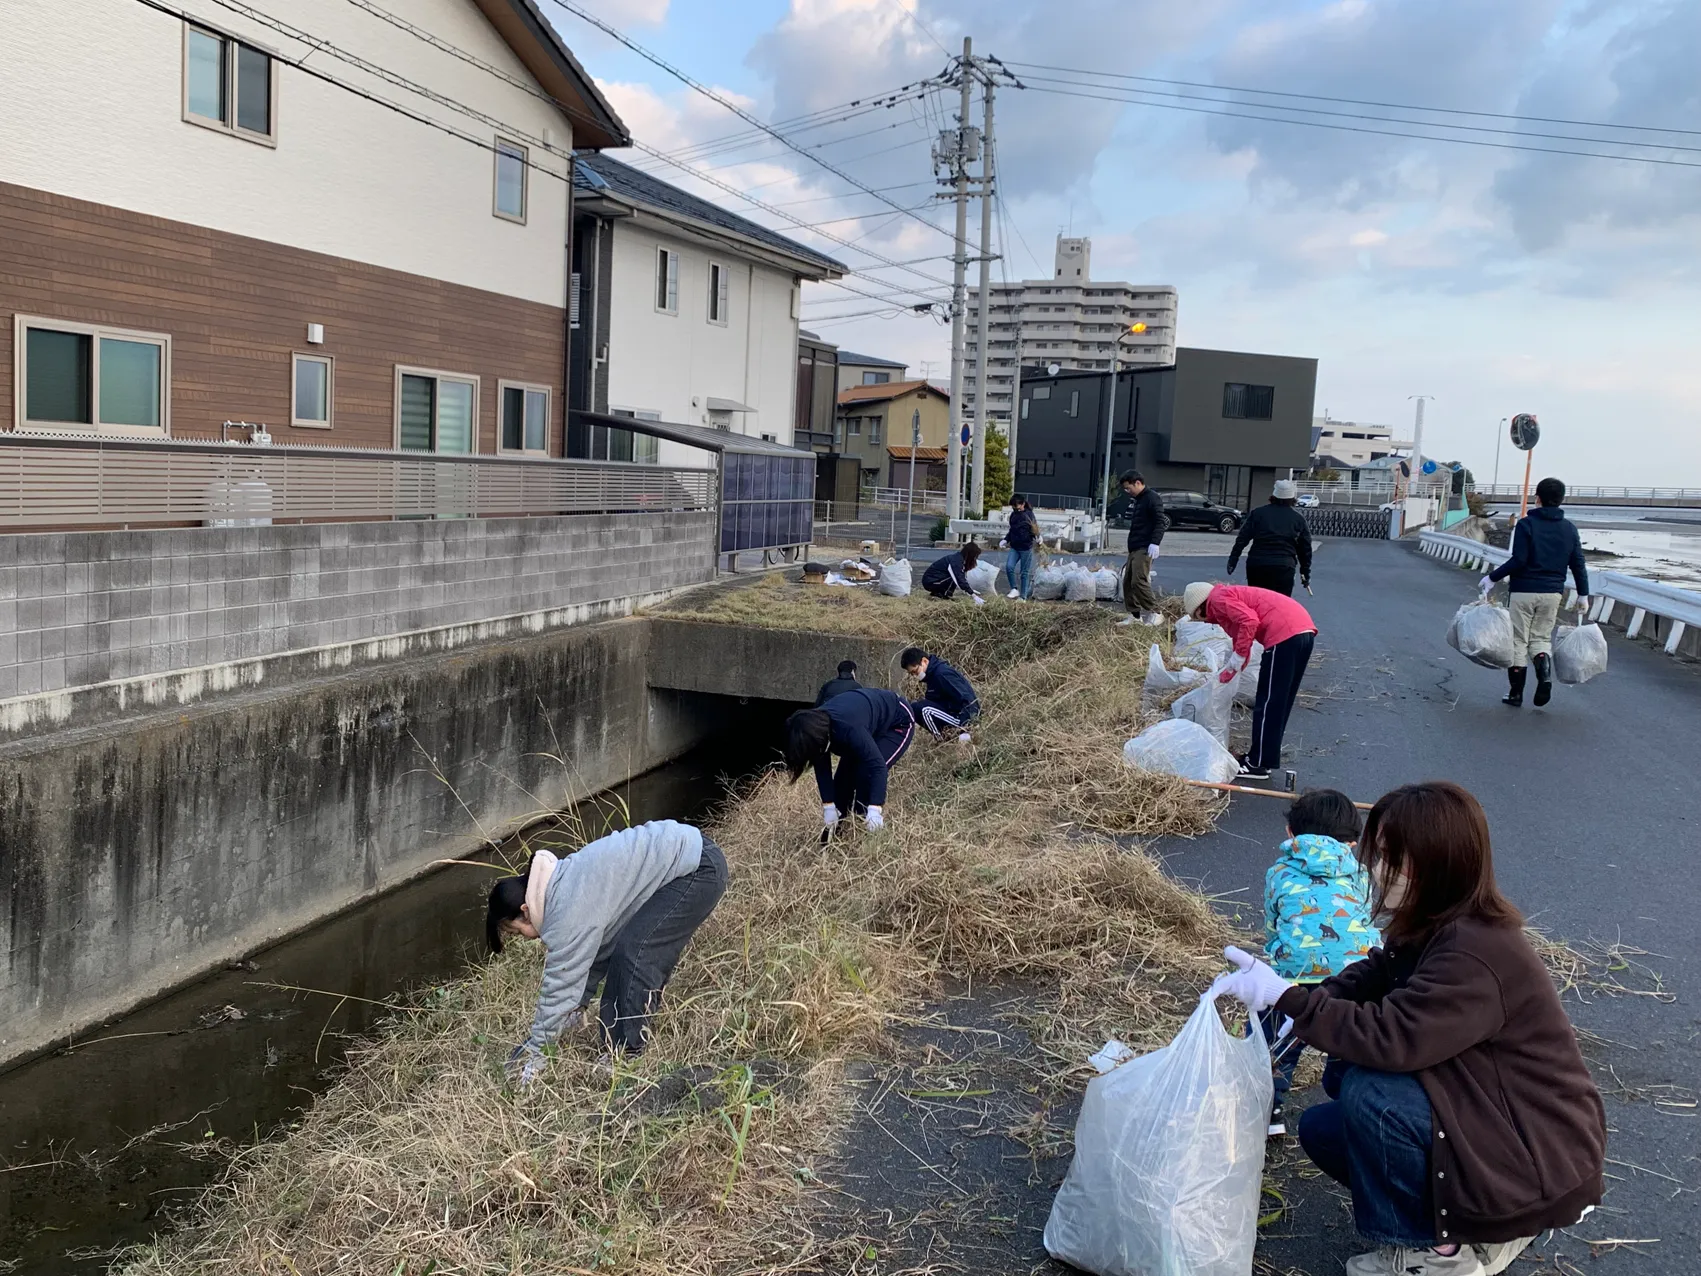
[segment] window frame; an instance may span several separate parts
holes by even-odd
[[[730,272],[725,264],[711,257],[708,262],[708,302],[707,323],[724,327],[728,325],[728,312],[730,308]]]
[[[19,313],[14,316],[14,401],[13,428],[19,432],[84,434],[94,437],[170,438],[171,376],[172,335]],[[37,421],[28,418],[27,333],[32,328],[88,336],[91,340],[90,365],[90,422]],[[161,348],[159,427],[121,424],[105,424],[100,421],[100,340],[104,338],[157,345]]]
[[[184,19],[183,23],[181,85],[181,118],[186,123],[274,149],[278,146],[279,121],[278,105],[281,58],[275,49],[199,20]],[[194,113],[190,110],[190,41],[194,31],[223,41],[222,62],[226,83],[228,121],[214,119]],[[239,78],[236,52],[239,47],[246,47],[265,56],[268,61],[268,133],[260,133],[241,127],[238,123]]]
[[[679,313],[678,300],[680,277],[680,256],[677,250],[658,243],[656,259],[657,273],[654,280],[655,290],[652,297],[657,313],[677,317]]]
[[[334,422],[334,399],[335,361],[334,356],[292,350],[290,365],[290,423],[291,428],[332,429]],[[303,361],[322,363],[326,368],[326,418],[322,421],[302,418],[299,413],[297,367]]]
[[[498,134],[492,146],[493,166],[492,211],[494,217],[520,225],[526,225],[529,213],[529,176],[531,168],[528,146]],[[520,211],[517,215],[503,210],[500,204],[501,174],[501,164],[505,155],[518,159],[521,165],[520,198]]]
[[[549,446],[553,407],[553,389],[551,385],[499,378],[497,385],[498,390],[496,432],[496,450],[498,454],[512,456],[551,456]],[[521,391],[525,394],[540,393],[545,396],[544,427],[544,442],[542,450],[524,447],[525,423],[522,418],[521,429],[522,446],[516,449],[506,446],[504,439],[506,396],[510,389]]]
[[[1223,386],[1222,417],[1228,420],[1244,420],[1267,421],[1273,420],[1275,385],[1225,382]],[[1268,399],[1264,412],[1256,411],[1253,399],[1255,390],[1268,392]],[[1231,391],[1239,388],[1241,411],[1230,412]]]
[[[481,454],[481,400],[482,380],[479,375],[449,370],[400,364],[395,364],[393,374],[392,424],[393,428],[392,451],[403,452],[401,437],[402,377],[411,376],[471,384],[473,390],[471,413],[471,449],[466,452],[445,453],[437,445],[437,420],[433,419],[433,448],[428,452],[416,452],[408,449],[406,454],[426,456],[471,456]],[[441,397],[439,393],[434,398],[433,409],[435,414],[440,413]]]

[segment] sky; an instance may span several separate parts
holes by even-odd
[[[966,36],[1021,80],[996,92],[998,183],[994,278],[1047,277],[1058,233],[1092,236],[1094,278],[1176,286],[1179,344],[1316,357],[1318,414],[1409,427],[1416,395],[1428,395],[1424,451],[1493,478],[1502,418],[1533,412],[1543,427],[1535,468],[1578,485],[1701,486],[1701,75],[1701,5],[1689,0],[1195,0],[1185,5],[1142,0],[571,0],[675,68],[789,137],[792,150],[553,0],[539,3],[646,148],[615,154],[855,266],[842,284],[805,287],[804,326],[849,349],[902,360],[940,380],[949,378],[949,326],[906,307],[949,296],[950,207],[937,199],[928,143],[957,110],[956,90],[928,87]],[[1509,443],[1497,459],[1502,482],[1522,477]]]

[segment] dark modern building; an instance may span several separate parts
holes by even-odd
[[[1118,372],[1111,440],[1111,473],[1138,467],[1154,488],[1195,491],[1244,511],[1267,500],[1275,481],[1309,465],[1317,364],[1315,359],[1180,347],[1171,366],[1133,368]],[[1052,376],[1045,367],[1023,367],[1015,463],[1016,487],[1023,492],[1097,498],[1105,467],[1107,372],[1063,370]]]

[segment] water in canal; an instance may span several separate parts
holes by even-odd
[[[271,1136],[331,1082],[348,1045],[385,1014],[384,999],[455,976],[483,951],[483,899],[489,876],[478,869],[447,867],[255,955],[252,962],[203,980],[84,1037],[82,1043],[0,1075],[0,1275],[41,1276],[102,1271],[114,1247],[147,1240],[224,1168],[228,1147]],[[750,773],[770,759],[777,730],[754,723],[592,802],[588,821],[599,826],[612,808],[617,822],[699,817],[725,795],[727,779]]]

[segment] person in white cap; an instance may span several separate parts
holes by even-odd
[[[1298,488],[1292,480],[1278,480],[1267,505],[1252,512],[1242,524],[1228,559],[1227,572],[1232,576],[1243,552],[1251,544],[1246,559],[1246,579],[1248,585],[1291,596],[1294,590],[1296,569],[1301,583],[1309,588],[1312,548],[1308,525],[1297,508]]]

